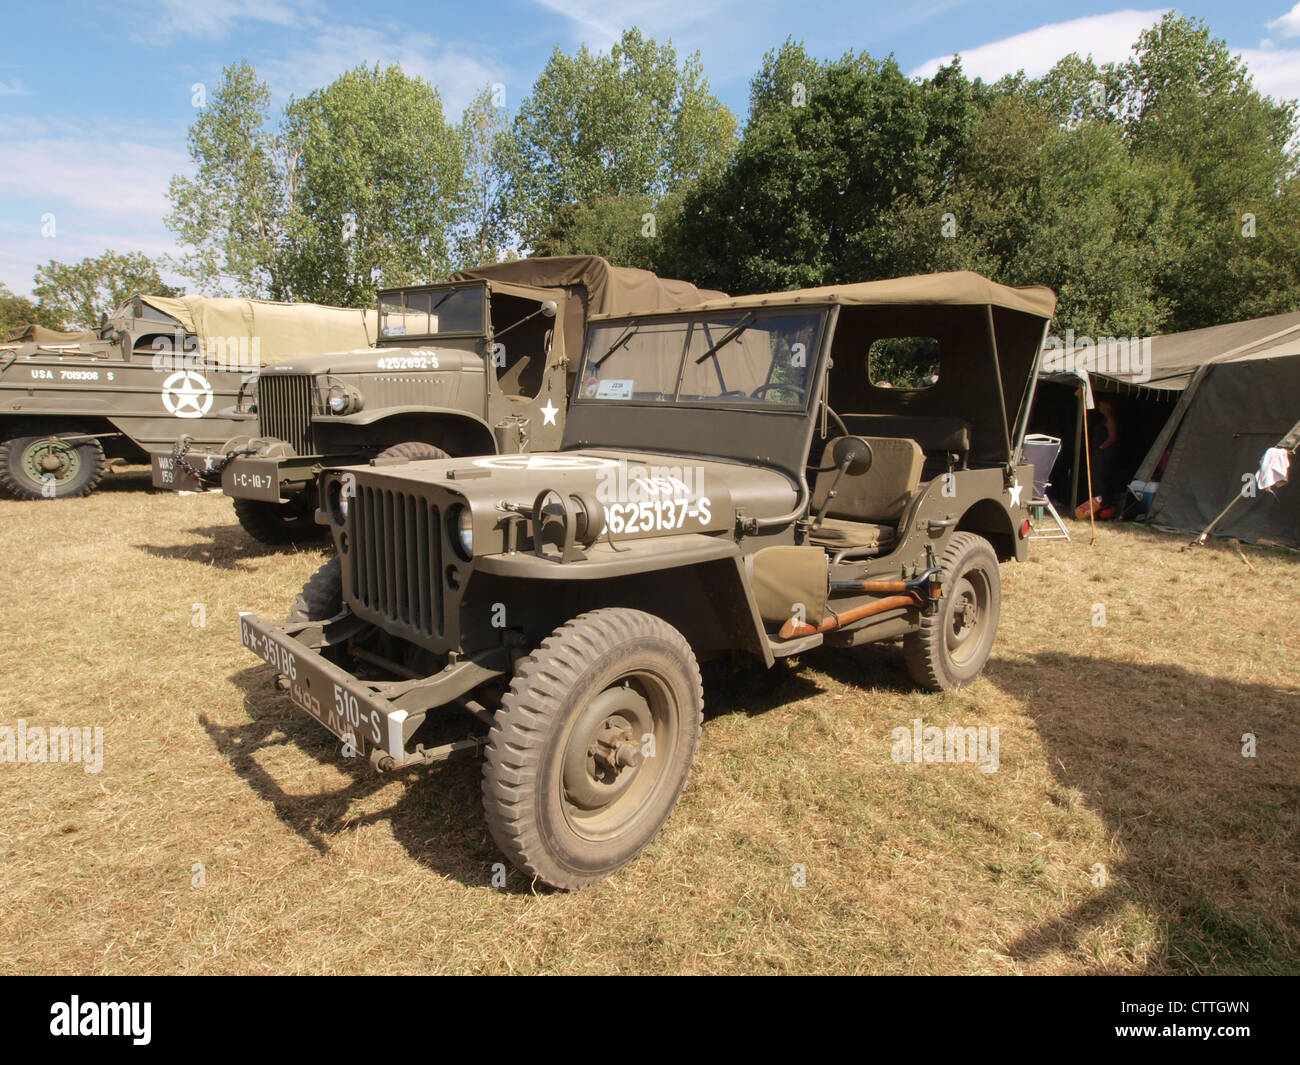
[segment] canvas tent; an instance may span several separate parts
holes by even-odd
[[[1146,518],[1162,529],[1199,534],[1245,486],[1267,449],[1279,443],[1300,421],[1300,312],[1279,315],[1151,338],[1148,349],[1131,369],[1093,368],[1085,375],[1092,394],[1113,397],[1121,407],[1124,436],[1128,437],[1126,481],[1157,482]],[[1059,496],[1072,505],[1086,497],[1079,440],[1087,389],[1068,373],[1043,373],[1031,429],[1063,437],[1064,448],[1054,476]],[[1214,535],[1300,547],[1300,486],[1289,484],[1244,498],[1214,530]],[[1293,470],[1293,480],[1300,480],[1300,470]]]
[[[99,336],[93,332],[61,331],[35,324],[29,324],[9,329],[2,340],[6,346],[15,346],[32,343],[51,348],[68,347],[76,347],[80,344],[97,340]]]
[[[257,362],[266,365],[296,357],[372,347],[375,343],[375,317],[363,309],[354,309],[307,303],[286,303],[251,299],[189,295],[174,297],[140,295],[140,300],[180,323],[186,332],[199,337],[208,353],[234,342],[237,346],[242,338],[257,339]]]

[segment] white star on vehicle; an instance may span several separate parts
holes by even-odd
[[[554,406],[549,398],[547,405],[540,410],[544,417],[544,425],[557,425],[556,419],[559,409]]]
[[[168,412],[179,418],[198,418],[204,416],[212,407],[214,397],[210,383],[200,373],[189,371],[178,371],[167,378],[163,385],[162,400]]]
[[[1023,490],[1023,486],[1016,480],[1008,490],[1010,495],[1010,506],[1021,506],[1021,494]]]

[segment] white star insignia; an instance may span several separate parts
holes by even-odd
[[[556,419],[559,409],[554,406],[549,398],[547,405],[540,410],[544,417],[544,425],[557,425]]]
[[[1010,495],[1010,507],[1021,506],[1021,495],[1024,486],[1021,486],[1017,479],[1008,490]]]
[[[210,385],[206,378],[196,372],[178,371],[167,378],[163,385],[162,400],[168,412],[179,418],[199,418],[206,414],[212,407],[214,396]]]

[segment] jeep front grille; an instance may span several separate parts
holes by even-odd
[[[355,604],[361,614],[389,622],[389,627],[408,630],[396,633],[421,642],[439,637],[443,634],[442,536],[440,507],[428,500],[400,491],[359,485],[353,502],[355,519],[351,556],[354,569]]]
[[[298,455],[313,455],[314,449],[311,421],[313,392],[312,378],[308,375],[264,373],[258,377],[257,398],[260,436],[273,437],[288,442]]]

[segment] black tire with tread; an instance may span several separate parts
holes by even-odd
[[[379,458],[387,458],[400,457],[409,459],[413,461],[433,459],[445,459],[451,457],[447,452],[437,446],[420,441],[405,441],[386,448],[380,453]]]
[[[597,609],[580,615],[559,627],[520,663],[490,732],[484,759],[482,793],[488,827],[495,841],[512,863],[526,874],[560,889],[578,889],[607,877],[633,860],[653,840],[671,813],[689,777],[702,724],[703,692],[699,668],[691,647],[677,629],[654,615],[622,607]],[[618,681],[638,678],[652,672],[665,695],[672,726],[671,749],[656,750],[655,758],[665,759],[630,817],[630,824],[600,840],[585,838],[572,827],[565,810],[569,806],[561,776],[567,740],[595,699],[616,688]]]
[[[320,541],[329,535],[328,527],[317,524],[314,519],[314,493],[308,493],[294,501],[282,504],[250,499],[234,498],[234,509],[239,523],[251,537],[265,544],[279,546]]]
[[[35,443],[46,438],[64,435],[82,435],[82,430],[67,424],[48,428],[31,425],[20,426],[0,443],[0,490],[14,498],[26,500],[57,499],[83,497],[93,492],[107,471],[107,461],[99,439],[90,439],[75,445],[81,467],[76,477],[65,485],[54,485],[53,495],[46,495],[42,481],[34,481],[23,467],[23,453]]]
[[[983,669],[995,640],[1000,612],[1000,577],[996,553],[989,542],[975,533],[960,531],[951,536],[939,564],[944,592],[938,612],[931,616],[922,615],[920,629],[907,635],[903,642],[905,663],[912,678],[921,687],[933,692],[963,687],[975,680]],[[973,654],[967,661],[955,661],[947,644],[956,602],[953,594],[959,581],[971,571],[982,572],[987,579],[988,605],[980,622],[983,627]]]
[[[286,620],[290,623],[328,620],[341,612],[343,604],[341,563],[339,557],[334,557],[321,566],[303,586]]]

